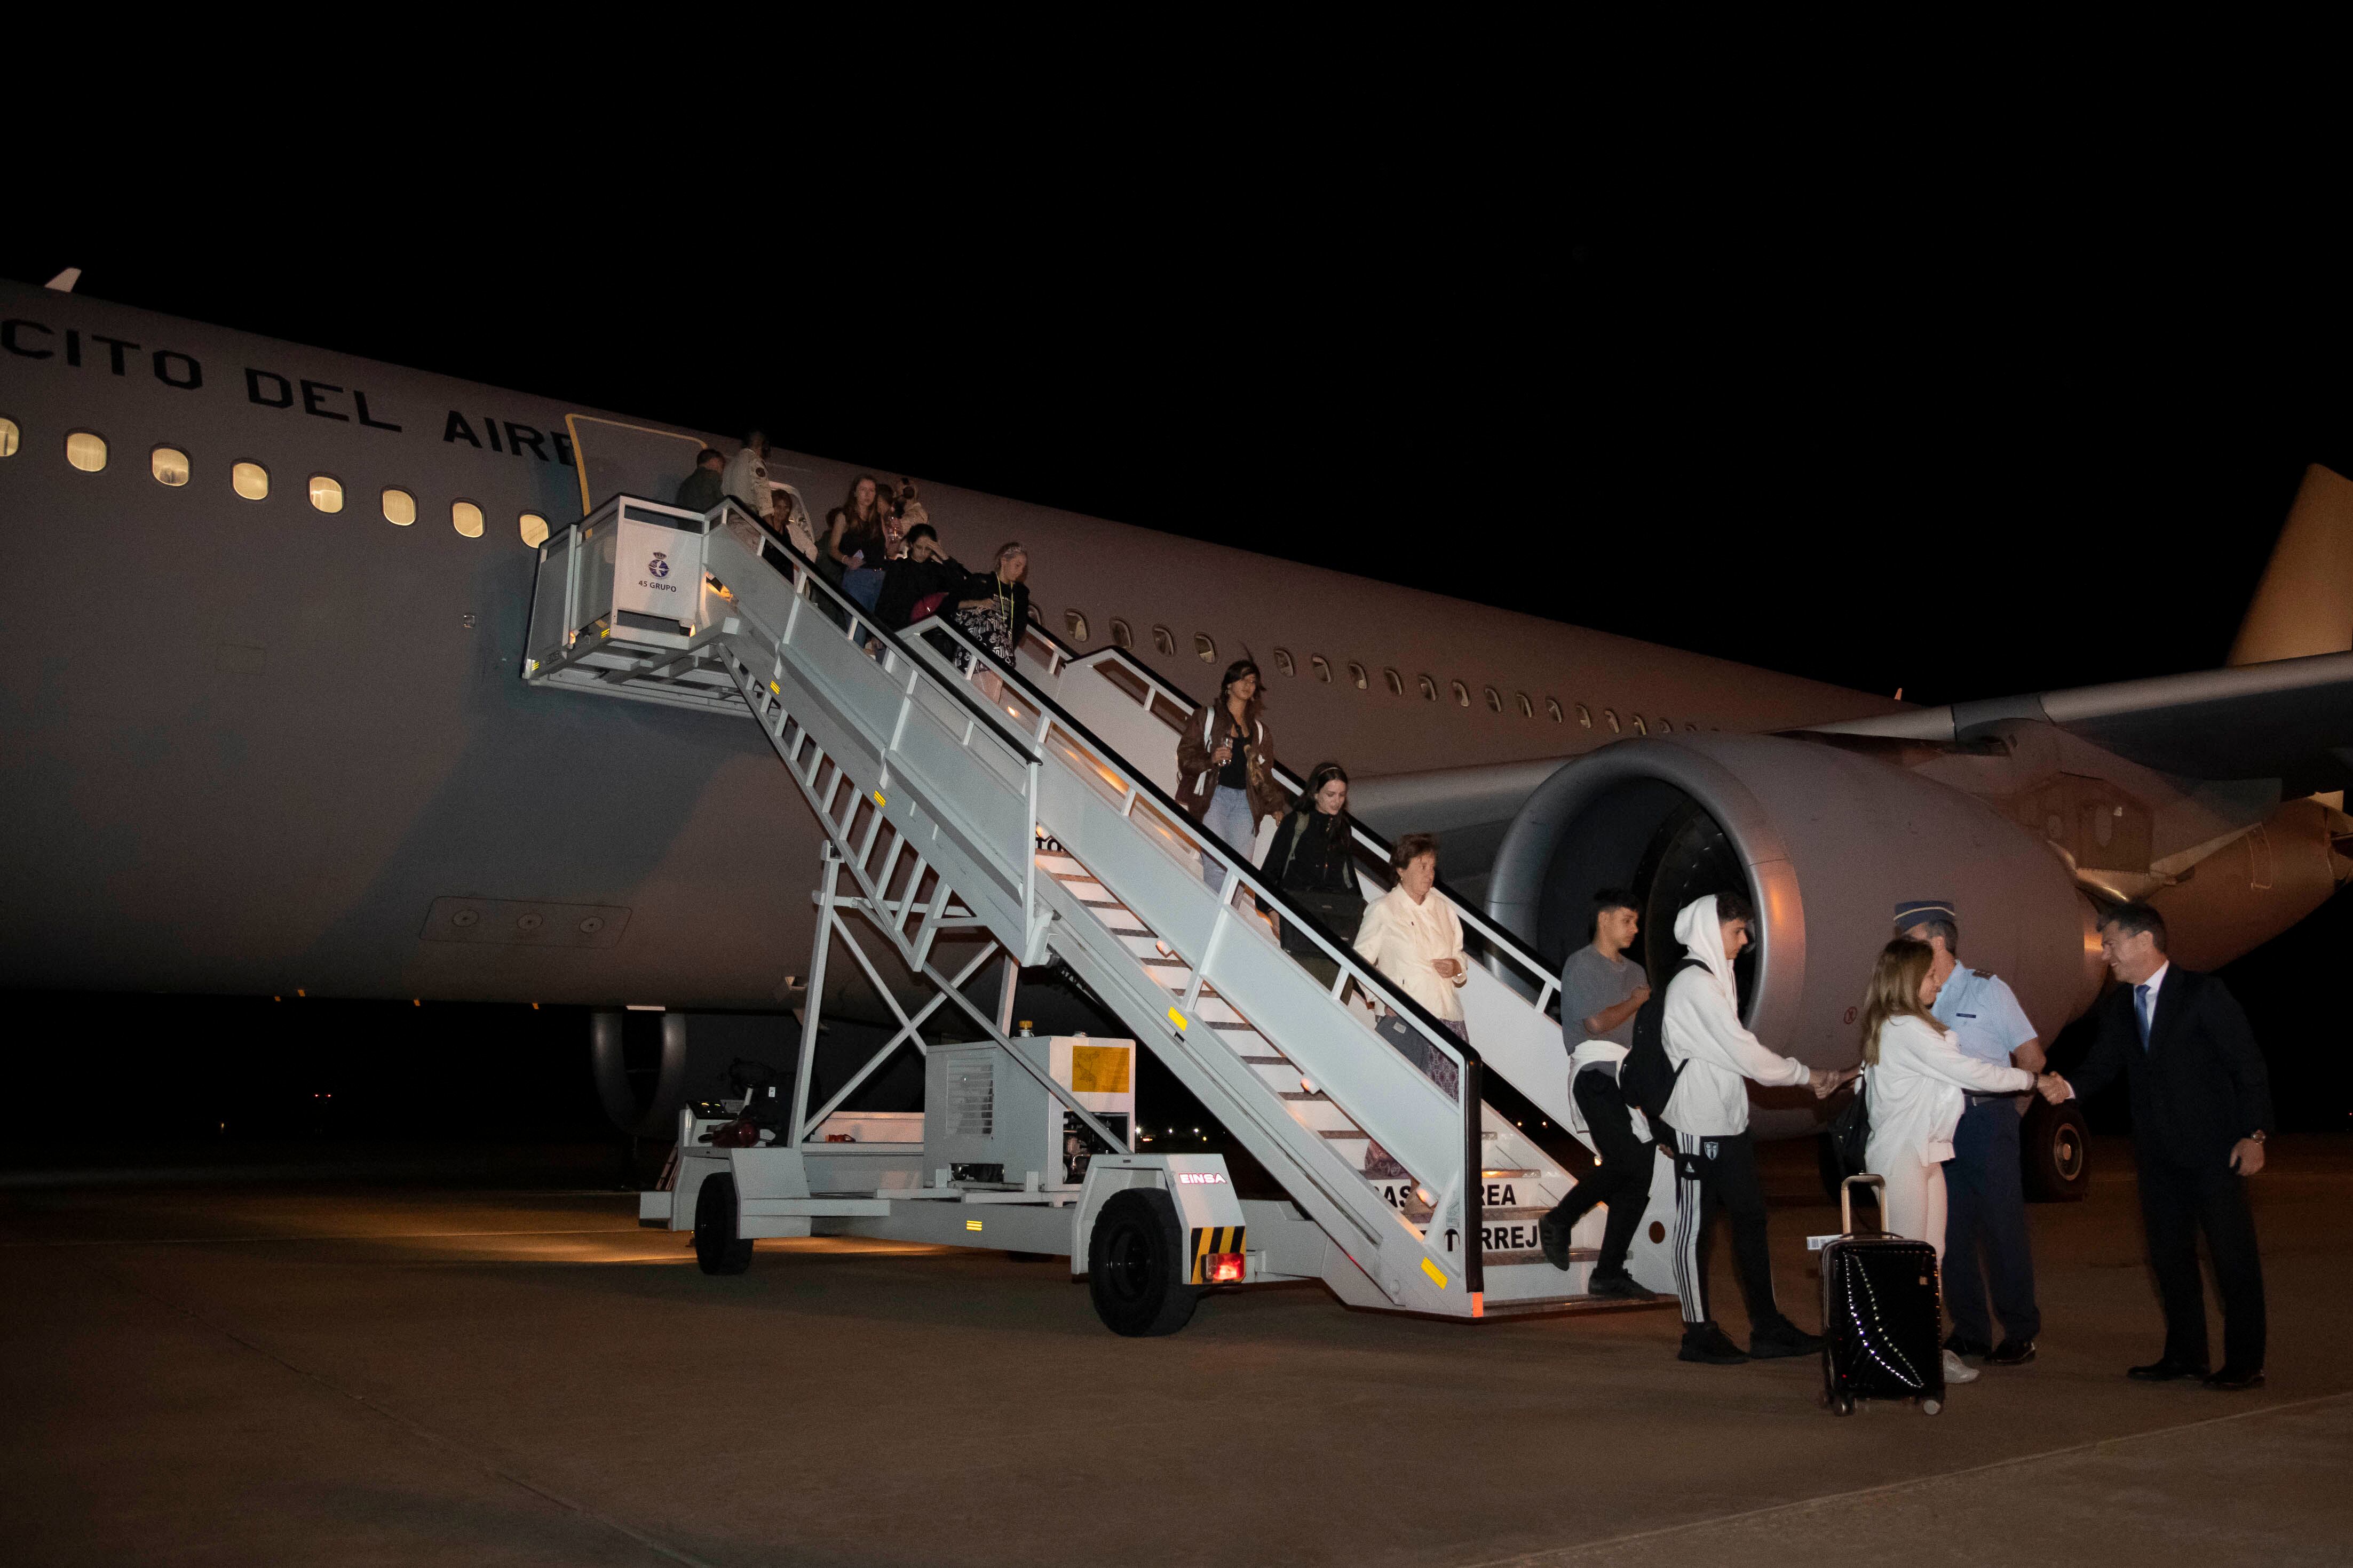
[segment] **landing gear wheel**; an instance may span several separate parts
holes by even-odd
[[[1088,1245],[1088,1270],[1091,1299],[1099,1317],[1113,1332],[1129,1337],[1149,1337],[1173,1333],[1188,1322],[1202,1290],[1186,1280],[1182,1231],[1171,1198],[1159,1189],[1127,1188],[1112,1195],[1098,1213]]]
[[[732,1175],[716,1175],[707,1178],[698,1190],[692,1241],[702,1272],[711,1275],[732,1276],[745,1273],[752,1260],[754,1242],[738,1236],[736,1187]]]
[[[2037,1099],[2026,1114],[2021,1130],[2023,1185],[2030,1200],[2047,1202],[2082,1201],[2089,1190],[2088,1128],[2081,1108],[2073,1102],[2055,1107]]]

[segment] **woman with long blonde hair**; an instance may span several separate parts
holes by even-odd
[[[1931,1243],[1942,1259],[1947,1201],[1942,1163],[1953,1156],[1952,1134],[1965,1107],[1965,1093],[2020,1093],[2040,1087],[2036,1074],[1968,1057],[1931,1010],[1936,989],[1932,974],[1933,949],[1924,942],[1900,938],[1886,944],[1875,964],[1862,1015],[1862,1046],[1870,1121],[1865,1165],[1884,1181],[1883,1224],[1890,1233]],[[1978,1374],[1947,1350],[1944,1367],[1947,1382],[1969,1382]]]

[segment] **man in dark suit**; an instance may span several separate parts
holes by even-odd
[[[2128,1376],[2147,1382],[2200,1377],[2209,1387],[2236,1391],[2260,1386],[2264,1380],[2265,1309],[2257,1244],[2242,1182],[2262,1169],[2274,1116],[2265,1068],[2242,1009],[2218,978],[2170,967],[2163,917],[2147,905],[2126,904],[2107,915],[2100,927],[2103,957],[2120,984],[2101,1005],[2095,1044],[2072,1080],[2056,1079],[2044,1091],[2053,1102],[2094,1093],[2121,1075],[2127,1080],[2149,1260],[2158,1284],[2167,1324],[2165,1350],[2157,1363],[2130,1369]],[[2209,1374],[2205,1308],[2195,1240],[2203,1228],[2224,1310],[2224,1365]]]

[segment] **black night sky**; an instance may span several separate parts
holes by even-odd
[[[22,212],[0,247],[0,273],[31,282],[79,265],[85,294],[552,396],[730,433],[758,424],[783,446],[1424,586],[1440,592],[1932,703],[2220,665],[2306,463],[2353,471],[2353,410],[2341,287],[2307,230],[2263,205],[2069,187],[2031,196],[1926,184],[1734,202],[1534,197],[1525,173],[1419,159],[1358,174],[1217,180],[1141,163],[1116,180],[1069,167],[939,189],[820,182],[785,202],[758,176],[680,182],[638,221],[542,221],[418,198],[390,220],[296,222],[194,249],[75,211]],[[2260,1026],[2295,1031],[2313,964],[2333,964],[2353,921],[2343,900],[2232,970]],[[2333,1068],[2303,1086],[2338,1129],[2353,1099]],[[804,215],[763,229],[733,221],[759,209]]]

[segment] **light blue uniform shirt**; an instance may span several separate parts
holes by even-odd
[[[1937,995],[1932,1010],[1935,1016],[1953,1030],[1959,1049],[1966,1055],[2002,1066],[2010,1066],[2010,1052],[2038,1035],[2006,983],[1989,973],[1957,966]]]

